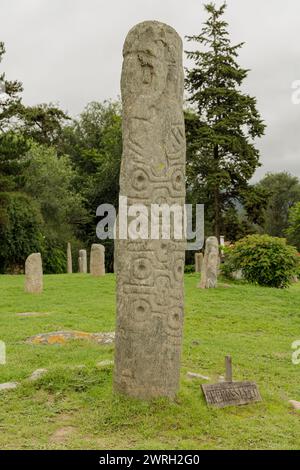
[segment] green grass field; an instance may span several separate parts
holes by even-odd
[[[113,358],[113,346],[98,345],[84,340],[60,345],[28,345],[23,340],[34,334],[62,330],[80,330],[90,332],[113,331],[115,322],[115,277],[111,275],[96,279],[84,274],[44,276],[44,294],[35,296],[23,292],[24,276],[0,276],[0,340],[5,341],[7,349],[7,365],[0,365],[0,383],[11,381],[22,382],[16,390],[0,392],[0,449],[272,449],[300,449],[300,413],[290,407],[288,399],[300,400],[300,367],[291,363],[291,343],[300,338],[300,283],[287,290],[276,290],[235,283],[221,284],[218,289],[202,291],[196,288],[197,275],[186,275],[186,307],[180,393],[174,403],[164,399],[145,402],[129,399],[112,393],[112,366],[98,367],[97,362]],[[187,378],[187,371],[196,372],[211,377],[213,383],[224,370],[224,357],[227,353],[233,356],[234,380],[256,380],[263,398],[262,403],[222,409],[208,409],[200,389],[201,380]],[[25,380],[36,368],[48,368],[48,373],[33,384]],[[15,315],[22,312],[48,312],[44,317],[22,317]]]

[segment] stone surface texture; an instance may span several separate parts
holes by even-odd
[[[213,288],[217,287],[217,280],[219,264],[220,264],[218,239],[215,237],[209,237],[206,241],[204,258],[201,273],[201,279],[199,287],[204,289],[207,288]]]
[[[29,255],[25,263],[25,291],[28,293],[42,293],[43,289],[43,278],[42,259],[40,253],[34,253]]]
[[[91,248],[90,259],[90,271],[91,275],[96,276],[104,276],[105,274],[105,248],[103,245],[99,244],[93,244]]]
[[[123,110],[123,152],[120,177],[120,195],[128,197],[128,205],[141,204],[150,211],[151,204],[177,204],[182,208],[185,202],[185,160],[186,148],[183,112],[183,87],[182,42],[176,31],[169,26],[155,21],[137,24],[128,34],[123,49],[123,65],[121,83]],[[180,363],[184,305],[183,282],[185,251],[185,241],[175,239],[171,222],[171,239],[151,239],[151,234],[148,240],[118,239],[115,244],[115,269],[117,277],[117,318],[114,387],[116,391],[142,399],[163,396],[174,398],[179,386]]]

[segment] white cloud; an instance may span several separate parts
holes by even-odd
[[[123,44],[126,34],[133,25],[145,19],[155,19],[166,22],[173,26],[182,35],[199,33],[205,14],[202,7],[204,0],[9,0],[1,0],[0,21],[0,40],[5,41],[7,53],[1,67],[9,78],[22,80],[24,87],[24,100],[29,104],[41,102],[57,102],[73,115],[79,113],[88,101],[114,98],[120,93],[119,86]],[[287,170],[300,176],[300,143],[298,138],[300,123],[300,106],[291,105],[291,85],[294,80],[300,80],[299,40],[300,4],[297,0],[228,0],[227,18],[233,42],[246,42],[240,56],[240,64],[251,70],[245,89],[258,98],[258,106],[268,126],[265,137],[260,142],[263,166],[256,175],[261,176],[264,172]],[[185,43],[185,48],[191,47]]]

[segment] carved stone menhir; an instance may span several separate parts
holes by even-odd
[[[120,177],[120,195],[128,197],[128,206],[139,203],[150,209],[151,204],[178,204],[182,209],[185,202],[185,156],[186,150],[183,111],[183,87],[182,42],[176,31],[167,25],[157,22],[144,22],[132,28],[126,39],[123,51],[124,58],[121,83],[123,108],[123,152]],[[117,278],[117,313],[115,371],[114,383],[116,391],[140,398],[147,398],[163,396],[174,397],[179,388],[180,364],[184,303],[183,284],[185,249],[185,240],[171,239],[115,240],[115,267]],[[170,232],[174,235],[172,222]]]
[[[35,253],[28,256],[25,263],[25,291],[29,293],[42,293],[43,289],[43,278],[42,259],[40,253]]]
[[[79,272],[80,273],[87,273],[87,254],[86,250],[82,249],[83,250],[79,250],[78,266]]]
[[[71,245],[68,241],[67,248],[67,273],[71,274],[72,272],[72,256]]]
[[[217,285],[217,279],[219,264],[220,264],[219,249],[218,239],[215,237],[210,237],[206,239],[205,249],[205,253],[201,273],[201,279],[199,287],[203,289],[208,288],[215,288]]]
[[[93,276],[104,276],[105,274],[105,248],[103,245],[99,244],[93,244],[91,248],[90,259],[90,274]]]

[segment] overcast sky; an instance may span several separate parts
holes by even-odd
[[[28,104],[47,102],[59,103],[61,107],[73,116],[77,115],[89,101],[116,98],[120,92],[119,86],[123,43],[128,30],[139,21],[154,19],[165,22],[174,27],[182,37],[199,33],[204,19],[203,0],[0,0],[0,40],[5,42],[7,52],[0,66],[0,72],[5,71],[7,78],[22,80],[24,87],[24,101]],[[266,135],[259,144],[263,166],[256,174],[256,179],[265,173],[286,170],[300,177],[300,105],[291,104],[292,83],[300,78],[300,0],[228,0],[227,18],[233,42],[246,42],[240,54],[240,64],[251,71],[244,88],[258,99],[258,107],[267,125]]]

